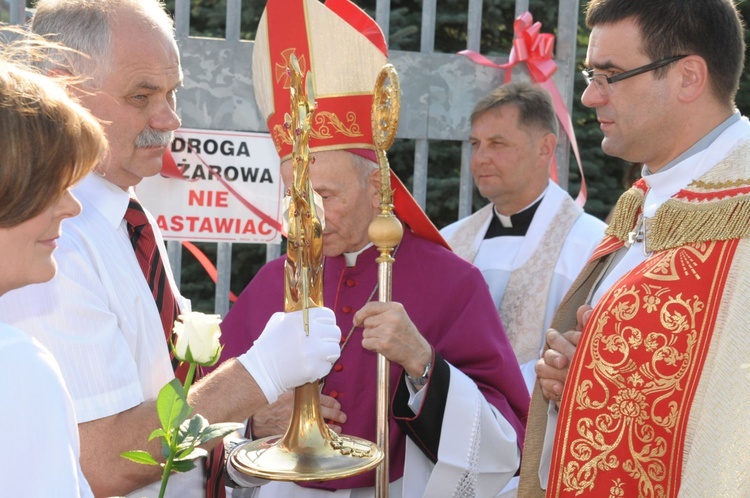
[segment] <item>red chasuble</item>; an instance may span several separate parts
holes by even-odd
[[[701,242],[657,252],[624,276],[604,295],[587,322],[568,375],[568,385],[561,403],[547,496],[650,497],[676,497],[680,487],[685,433],[691,407],[709,346],[727,275],[738,241],[734,240]],[[621,244],[609,237],[601,244],[609,249],[598,253],[608,253]]]

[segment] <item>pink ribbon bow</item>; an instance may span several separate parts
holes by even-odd
[[[557,65],[553,58],[553,51],[555,39],[554,35],[547,33],[541,33],[541,22],[533,22],[533,18],[530,12],[524,12],[514,22],[514,39],[508,62],[504,64],[496,64],[477,52],[465,50],[458,53],[481,65],[501,69],[505,72],[504,83],[510,82],[512,78],[512,68],[521,61],[526,64],[531,80],[546,89],[551,95],[556,114],[571,144],[578,166],[581,177],[581,186],[575,202],[582,207],[585,203],[587,195],[586,185],[578,148],[569,112],[554,82],[551,78],[557,69]],[[558,177],[555,158],[550,167],[550,177],[558,184]]]

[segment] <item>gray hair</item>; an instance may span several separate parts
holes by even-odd
[[[367,186],[370,180],[369,179],[372,172],[373,171],[379,168],[378,164],[358,154],[353,153],[349,152],[352,158],[352,163],[357,169],[361,175],[362,186]]]
[[[519,124],[528,127],[537,128],[553,134],[557,137],[559,128],[558,121],[550,95],[548,91],[540,87],[527,82],[512,82],[498,87],[475,105],[470,117],[471,125],[480,116],[491,110],[507,105],[515,105],[519,111]]]
[[[39,0],[31,24],[31,31],[73,49],[75,52],[60,52],[49,55],[54,58],[57,67],[61,66],[77,74],[91,77],[90,86],[100,84],[110,69],[109,64],[112,45],[112,25],[121,9],[129,9],[147,19],[152,25],[170,36],[174,38],[174,24],[161,0]],[[53,67],[48,64],[45,70]]]

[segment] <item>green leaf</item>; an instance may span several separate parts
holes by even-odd
[[[187,428],[186,433],[196,438],[209,424],[206,418],[199,414],[197,414],[181,425],[180,430],[182,432],[187,423]]]
[[[197,439],[204,428],[208,426],[208,422],[204,417],[198,414],[190,419],[183,422],[180,427],[178,432],[177,445],[177,450],[183,450],[186,448],[191,448],[198,443]]]
[[[191,410],[190,406],[187,404],[185,392],[183,387],[179,380],[175,378],[167,384],[161,389],[157,398],[157,410],[162,427],[165,432],[175,429],[187,418]]]
[[[201,457],[208,457],[208,452],[202,448],[193,448],[192,450],[180,452],[175,458],[174,461],[194,460]]]
[[[134,450],[121,453],[121,457],[125,458],[136,463],[144,464],[149,465],[159,465],[152,455],[145,451],[139,450]]]
[[[154,439],[158,437],[165,437],[166,435],[165,431],[161,428],[157,428],[159,429],[155,429],[150,435],[149,434],[148,441],[152,441]]]
[[[199,444],[202,444],[215,438],[219,437],[223,437],[233,432],[244,428],[243,424],[228,422],[226,423],[219,423],[210,425],[199,435]]]
[[[179,460],[181,461],[174,460],[172,470],[178,472],[186,472],[192,470],[196,466],[193,460]]]

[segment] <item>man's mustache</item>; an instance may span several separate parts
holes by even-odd
[[[138,135],[135,144],[137,148],[160,147],[166,147],[171,143],[174,137],[174,131],[162,131],[151,129],[146,129]]]

